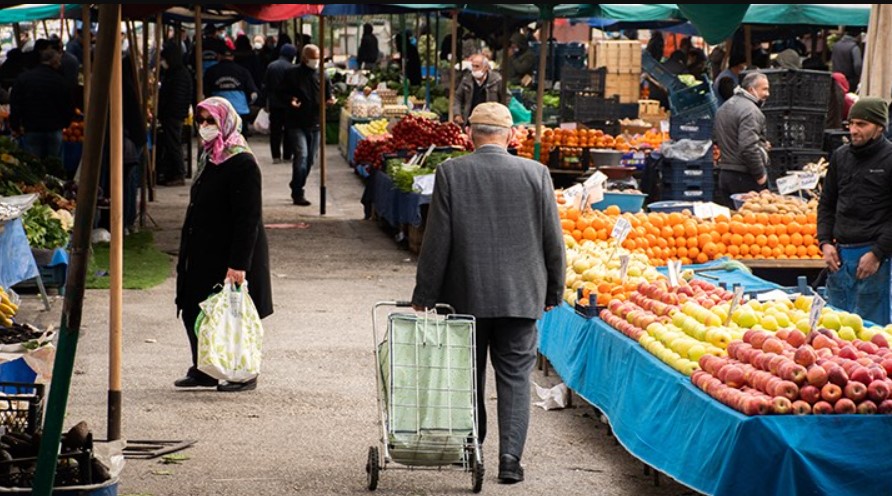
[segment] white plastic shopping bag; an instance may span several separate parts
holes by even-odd
[[[264,109],[260,109],[254,121],[253,125],[254,131],[265,134],[269,132],[271,124],[270,123],[270,116],[268,112]]]
[[[214,378],[231,382],[245,382],[257,377],[260,371],[263,330],[259,316],[254,304],[249,295],[247,282],[237,289],[228,281],[219,293],[213,295],[199,305],[202,311],[194,326],[198,337],[198,369]]]

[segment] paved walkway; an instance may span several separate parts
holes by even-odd
[[[131,439],[195,439],[199,443],[184,452],[190,459],[178,465],[163,465],[156,461],[129,461],[123,474],[120,494],[163,496],[320,495],[365,494],[365,464],[368,447],[378,440],[370,310],[377,300],[410,297],[414,282],[415,260],[371,222],[362,220],[361,184],[334,147],[328,147],[328,216],[318,216],[318,168],[309,180],[311,207],[293,207],[289,197],[290,165],[271,165],[268,148],[262,138],[251,139],[264,174],[264,212],[266,224],[306,222],[309,229],[269,229],[276,314],[266,320],[263,370],[257,391],[239,394],[174,390],[172,383],[188,366],[188,345],[174,305],[174,277],[152,290],[125,292],[124,435]],[[576,408],[547,412],[534,406],[525,460],[527,481],[517,487],[496,485],[497,445],[490,441],[484,448],[488,471],[484,494],[553,495],[678,495],[692,492],[664,477],[659,488],[642,472],[644,467],[607,436],[607,429],[592,417],[592,408],[577,404]],[[105,435],[107,375],[107,293],[90,290],[85,304],[84,335],[80,345],[66,425],[87,419],[100,439]],[[396,495],[466,494],[471,488],[471,477],[463,473],[384,472],[378,493]],[[158,226],[156,238],[163,250],[175,253],[189,188],[160,188],[150,213]],[[487,404],[495,411],[495,396],[491,373]],[[544,379],[537,371],[535,381],[545,385],[559,381],[553,376]]]

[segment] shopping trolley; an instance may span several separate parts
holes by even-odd
[[[377,487],[380,473],[395,463],[408,470],[458,470],[472,475],[473,492],[480,492],[483,484],[484,468],[478,438],[475,327],[475,317],[455,314],[454,308],[439,303],[435,309],[424,313],[390,312],[387,318],[388,327],[383,339],[379,341],[379,319],[382,307],[411,308],[411,302],[378,302],[373,309],[373,326],[378,408],[380,413],[381,451],[378,446],[370,446],[366,466],[368,489],[374,491]],[[437,315],[436,310],[448,311],[448,316]]]

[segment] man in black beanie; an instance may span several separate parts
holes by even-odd
[[[832,155],[818,209],[818,240],[830,273],[827,282],[828,303],[838,308],[854,313],[878,325],[890,324],[892,272],[889,259],[892,254],[892,144],[883,135],[888,123],[888,106],[881,98],[863,97],[852,108],[849,115],[850,144],[841,146]]]

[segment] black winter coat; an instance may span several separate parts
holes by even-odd
[[[285,73],[282,88],[282,94],[289,105],[285,124],[287,128],[292,129],[296,128],[303,129],[319,129],[319,121],[320,105],[326,102],[319,102],[319,73],[317,69],[312,69],[302,64],[289,69]],[[332,83],[326,75],[325,94],[326,101],[332,97]],[[290,107],[291,98],[295,98],[301,103],[298,108]]]
[[[246,271],[249,292],[261,318],[273,313],[268,246],[262,218],[261,174],[253,155],[243,152],[218,165],[209,162],[192,184],[190,195],[190,202],[182,230],[177,273],[177,288],[176,303],[179,310],[199,304],[215,292],[215,286],[223,283],[228,268]]]
[[[161,85],[159,89],[159,118],[185,119],[188,115],[189,109],[192,102],[193,92],[193,75],[184,64],[180,48],[175,42],[167,42],[161,55],[168,62],[168,67],[161,80]]]
[[[74,115],[74,106],[72,100],[72,90],[61,74],[47,65],[41,64],[36,67],[20,75],[16,81],[10,94],[10,123],[13,128],[24,127],[26,132],[52,132],[61,130],[69,126]]]

